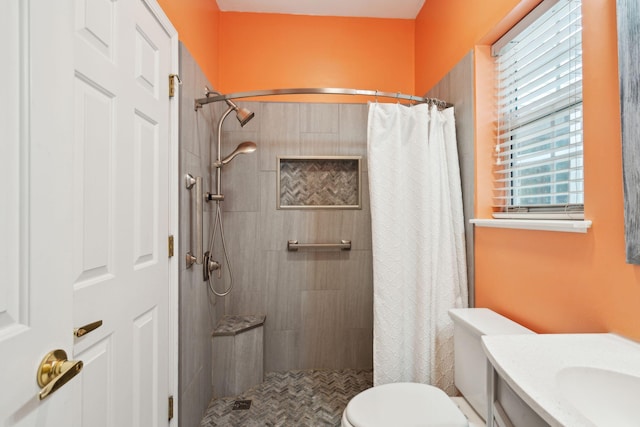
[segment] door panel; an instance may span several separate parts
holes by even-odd
[[[107,336],[82,352],[77,352],[75,357],[84,362],[80,393],[83,397],[83,402],[80,419],[75,424],[88,427],[107,427],[113,425],[113,415],[115,411],[113,397],[111,393],[114,376],[114,365],[111,336]]]
[[[133,418],[135,427],[143,427],[149,425],[158,425],[158,417],[161,411],[158,404],[159,385],[158,366],[160,362],[157,353],[150,352],[149,349],[157,348],[159,338],[158,309],[154,308],[135,319],[133,323],[133,364],[134,370],[132,401],[133,401],[134,414]]]
[[[151,118],[143,116],[140,112],[136,112],[134,120],[134,164],[133,169],[134,215],[134,269],[152,268],[158,261],[158,220],[159,182],[161,167],[158,163],[163,153],[159,152],[159,126]]]
[[[97,284],[113,278],[112,254],[110,250],[113,246],[114,227],[113,214],[113,192],[112,155],[114,151],[113,116],[115,97],[95,82],[90,81],[85,77],[76,76],[75,87],[75,137],[73,169],[74,173],[74,194],[82,197],[74,197],[74,275],[76,279],[73,285],[76,289]]]
[[[26,71],[20,59],[20,50],[21,34],[25,26],[24,17],[17,2],[13,0],[4,9],[0,21],[0,29],[4,43],[0,44],[0,54],[8,66],[0,68],[0,81],[18,83],[0,85],[0,99],[5,100],[0,105],[0,126],[3,141],[0,145],[0,158],[2,162],[0,169],[0,191],[4,199],[0,206],[0,235],[7,244],[0,245],[0,268],[5,278],[0,283],[0,333],[5,335],[17,332],[16,328],[23,326],[20,321],[21,309],[24,305],[25,276],[21,273],[20,256],[25,250],[20,234],[23,229],[25,216],[24,195],[21,191],[20,184],[21,172],[24,173],[24,153],[21,153],[20,128],[21,106],[20,89],[25,83],[22,78]]]

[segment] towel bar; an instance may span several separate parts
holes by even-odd
[[[287,251],[298,251],[298,249],[338,249],[342,250],[347,251],[351,250],[351,240],[343,240],[339,243],[300,243],[296,240],[289,240],[287,243]]]

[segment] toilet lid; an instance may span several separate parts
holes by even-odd
[[[416,383],[392,383],[371,388],[357,395],[350,401],[345,410],[346,419],[353,427],[387,427],[391,426],[418,427],[434,426],[443,427],[468,427],[467,419],[448,396],[441,390],[433,386]]]

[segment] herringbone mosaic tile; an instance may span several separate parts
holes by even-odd
[[[358,162],[354,160],[327,160],[315,159],[307,160],[289,159],[280,163],[280,206],[356,206],[359,200]]]
[[[372,386],[372,370],[310,370],[269,373],[265,374],[265,381],[239,396],[212,399],[201,423],[201,427],[223,426],[228,427],[287,427],[291,426],[300,427],[339,426],[342,413],[350,399],[360,392]],[[253,400],[250,410],[232,410],[234,400]]]

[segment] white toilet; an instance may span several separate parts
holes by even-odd
[[[348,404],[342,415],[342,427],[407,427],[411,426],[430,427],[466,427],[470,425],[468,420],[478,420],[478,415],[485,421],[487,414],[487,360],[482,348],[481,335],[528,334],[532,331],[488,309],[479,308],[453,309],[448,312],[454,323],[455,384],[465,399],[458,405],[449,397],[441,390],[433,386],[416,383],[392,383],[370,388],[356,395]]]

